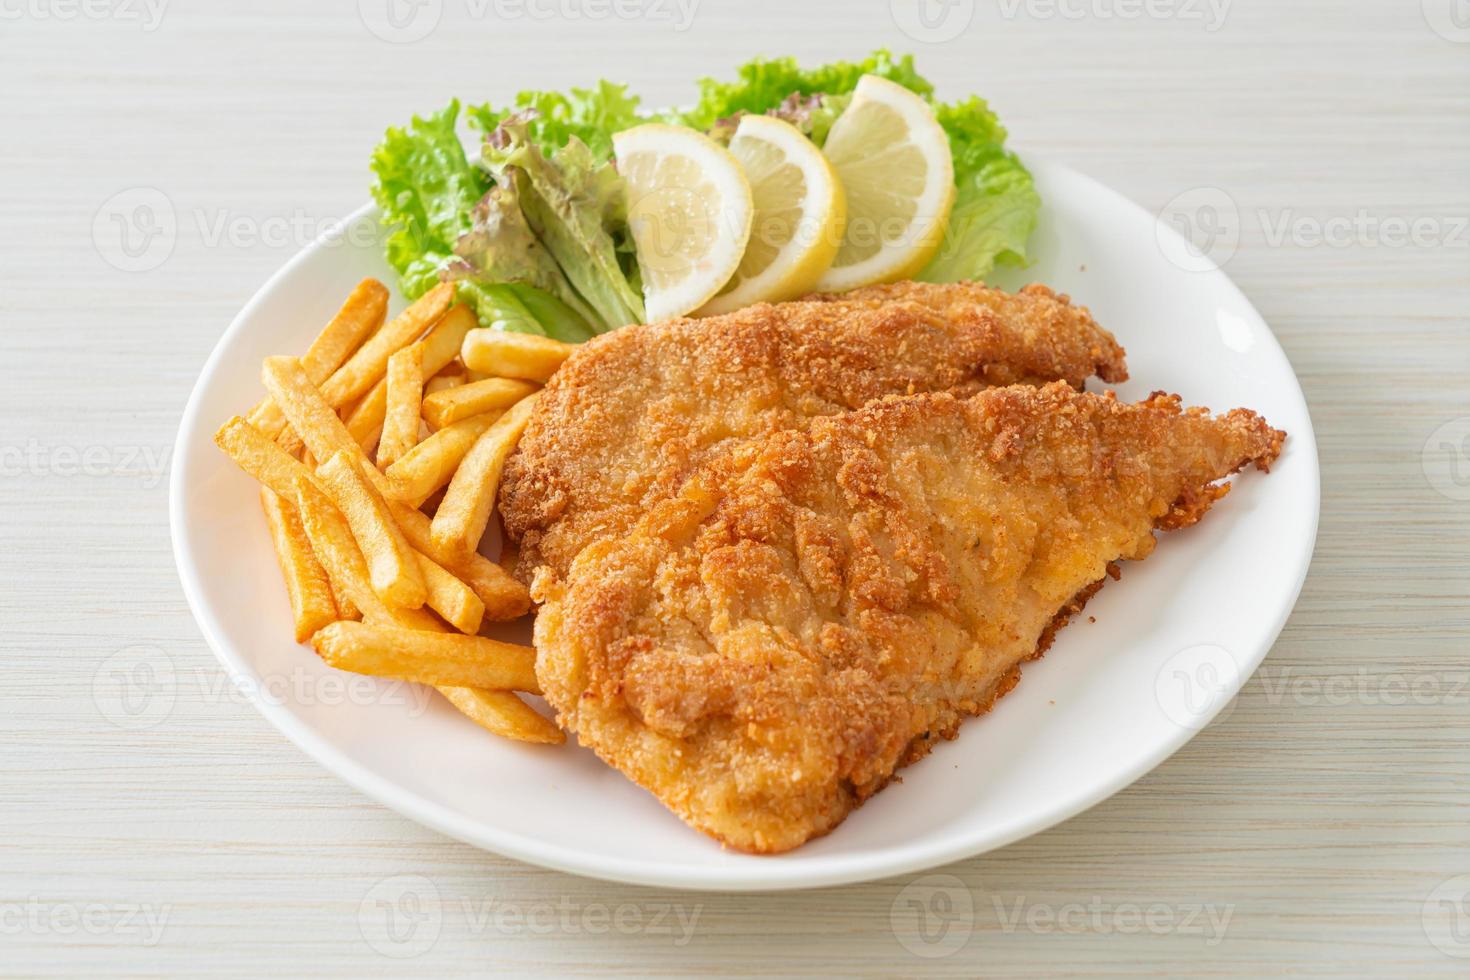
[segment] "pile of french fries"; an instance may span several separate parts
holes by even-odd
[[[515,693],[538,693],[532,648],[478,636],[483,623],[516,619],[531,609],[527,588],[478,551],[493,513],[503,467],[526,425],[540,388],[568,355],[572,346],[544,338],[479,328],[473,311],[453,302],[453,286],[442,283],[387,323],[388,289],[369,278],[361,282],[302,356],[266,358],[261,377],[269,395],[246,415],[233,417],[216,433],[215,442],[261,485],[260,498],[291,604],[297,642],[310,642],[325,662],[340,669],[432,685],[469,718],[499,736],[557,745],[565,735]]]

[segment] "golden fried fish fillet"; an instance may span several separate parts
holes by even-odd
[[[1018,681],[1020,663],[1039,654],[1118,560],[1145,558],[1155,546],[1154,531],[1193,524],[1229,487],[1214,482],[1253,461],[1263,471],[1276,458],[1285,435],[1243,408],[1215,418],[1162,393],[1136,405],[1055,385],[990,389],[964,400],[945,393],[894,398],[751,443],[703,470],[626,534],[589,543],[563,581],[543,568],[536,580],[538,678],[562,725],[694,827],[741,851],[779,853],[827,832],[941,737],[952,738],[964,717],[981,713]]]
[[[1078,388],[1094,373],[1106,381],[1126,380],[1123,349],[1087,312],[1043,286],[1032,285],[1014,294],[976,284],[901,283],[777,305],[761,304],[719,317],[628,326],[598,338],[580,348],[548,384],[504,477],[500,509],[508,536],[521,545],[519,567],[526,581],[541,563],[563,574],[580,549],[598,536],[626,531],[650,504],[676,491],[688,474],[711,455],[745,439],[805,425],[811,419],[857,408],[885,395],[953,389],[966,394],[984,386],[1063,380]]]

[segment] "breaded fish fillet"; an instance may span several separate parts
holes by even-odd
[[[1263,470],[1276,458],[1285,436],[1247,409],[1213,417],[1162,393],[1135,405],[1057,385],[990,389],[965,400],[946,393],[893,398],[750,444],[702,471],[625,535],[591,543],[563,581],[543,569],[536,581],[538,678],[562,725],[696,828],[743,852],[784,852],[828,831],[895,774],[1015,685],[1022,662],[1039,654],[1118,560],[1145,558],[1155,546],[1154,531],[1191,525],[1229,488],[1214,482],[1253,461]]]
[[[1087,312],[1040,285],[1013,294],[976,284],[902,283],[778,305],[760,304],[723,316],[625,327],[586,343],[552,378],[505,473],[500,507],[507,534],[521,546],[519,566],[526,581],[541,563],[562,574],[583,546],[602,535],[625,532],[650,504],[676,491],[686,476],[711,455],[748,438],[805,426],[810,419],[857,408],[885,395],[947,390],[968,393],[985,386],[1063,380],[1078,388],[1094,373],[1106,381],[1126,380],[1123,349]]]

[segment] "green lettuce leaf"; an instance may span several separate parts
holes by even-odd
[[[464,280],[458,283],[457,297],[474,309],[482,327],[548,336],[567,343],[580,343],[595,335],[582,316],[558,298],[536,287],[523,283],[494,283],[481,280]]]
[[[569,316],[581,321],[581,332],[590,335],[589,323],[598,317],[577,294],[558,265],[533,232],[524,215],[515,183],[507,182],[491,188],[472,210],[472,227],[454,244],[454,251],[460,260],[446,267],[447,278],[457,281],[477,281],[493,284],[524,283],[561,300],[557,320],[564,320]]]
[[[983,99],[974,96],[964,101],[936,106],[936,116],[949,136],[954,157],[956,196],[941,247],[917,278],[935,283],[985,278],[997,263],[1023,265],[1027,262],[1026,244],[1037,224],[1041,202],[1030,175],[1015,154],[1003,148],[1007,133]]]
[[[440,113],[414,118],[407,128],[390,128],[372,156],[371,166],[377,180],[372,193],[381,210],[381,223],[388,232],[385,251],[389,262],[399,274],[402,290],[409,299],[418,298],[439,282],[439,268],[453,258],[453,245],[471,226],[471,210],[489,188],[489,177],[468,160],[456,130],[460,105],[454,100]]]
[[[610,161],[598,161],[589,147],[576,136],[549,156],[530,136],[531,113],[516,113],[505,117],[484,143],[484,162],[499,183],[513,183],[528,223],[578,293],[597,315],[592,328],[604,330],[644,320],[643,298],[622,263],[632,248],[627,226],[627,188]]]
[[[737,69],[737,79],[728,83],[705,77],[699,81],[700,96],[694,108],[687,112],[671,114],[672,121],[707,131],[720,120],[740,112],[765,113],[776,109],[792,95],[843,95],[851,92],[864,74],[874,74],[891,80],[925,97],[932,95],[933,87],[914,69],[912,55],[896,59],[886,50],[880,49],[861,61],[846,62],[842,61],[807,69],[800,68],[794,58],[756,59]]]
[[[526,116],[530,140],[547,152],[560,149],[575,139],[586,145],[597,162],[607,161],[612,155],[611,135],[645,121],[640,113],[638,97],[628,93],[627,86],[601,80],[594,89],[571,88],[566,94],[543,91],[523,91],[517,95],[513,107],[496,110],[487,105],[468,108],[467,116],[472,126],[487,134],[494,131],[511,115]]]
[[[509,247],[495,254],[507,283],[465,277],[461,268],[468,260],[455,254],[456,245],[475,230],[476,205],[492,190],[490,176],[468,159],[457,131],[460,104],[455,100],[439,113],[413,119],[408,127],[389,129],[370,162],[377,179],[373,193],[382,213],[380,222],[387,231],[386,250],[389,263],[399,273],[402,292],[414,300],[438,283],[446,272],[457,281],[457,299],[473,307],[482,326],[551,336],[576,343],[593,335],[582,312],[539,287],[560,291],[550,269],[536,267],[535,255],[510,256]]]

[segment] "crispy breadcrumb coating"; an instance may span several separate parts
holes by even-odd
[[[1092,374],[1111,382],[1127,379],[1123,348],[1081,307],[1037,284],[1014,294],[972,283],[936,284],[904,282],[778,305],[760,304],[724,316],[628,326],[595,339],[578,350],[550,381],[504,477],[500,509],[508,537],[521,545],[518,571],[526,581],[544,563],[561,575],[588,542],[627,530],[650,505],[676,492],[693,469],[746,439],[806,426],[811,419],[848,411],[887,395],[949,390],[965,395],[986,386],[1063,380],[1079,389]]]
[[[652,506],[634,526],[588,543],[564,578],[543,567],[536,577],[538,677],[563,726],[696,828],[743,852],[783,852],[828,831],[940,738],[953,738],[962,719],[986,711],[1120,560],[1142,560],[1155,546],[1155,531],[1193,524],[1229,489],[1215,482],[1253,461],[1263,471],[1278,455],[1285,435],[1246,409],[1215,417],[1162,393],[1136,405],[1056,384],[988,389],[965,400],[946,393],[897,397],[749,442],[698,469],[678,493]]]

